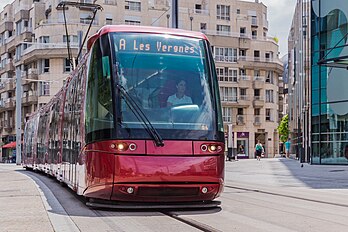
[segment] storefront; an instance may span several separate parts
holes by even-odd
[[[237,152],[238,158],[249,158],[249,132],[237,132]]]
[[[7,163],[15,163],[16,161],[16,142],[11,142],[2,146],[2,162]]]

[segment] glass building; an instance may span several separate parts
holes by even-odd
[[[348,48],[347,44],[348,22],[348,6],[347,1],[337,0],[311,0],[311,58],[312,58],[311,71],[311,164],[348,164],[348,62]]]

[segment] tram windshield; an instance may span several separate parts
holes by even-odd
[[[106,113],[116,111],[112,116],[116,131],[91,136],[107,137],[113,133],[117,139],[153,139],[147,128],[148,121],[163,140],[179,139],[184,140],[215,140],[219,138],[223,128],[218,128],[220,118],[219,97],[213,62],[208,62],[211,57],[208,44],[205,40],[180,36],[145,34],[147,33],[111,33],[110,38],[112,50],[111,54],[112,60],[105,56],[101,59],[103,76],[113,76],[113,81],[106,83],[107,78],[98,81],[99,91],[103,91],[103,96],[106,92],[115,94],[111,104],[105,100],[101,100],[106,104],[97,104],[98,99],[91,97],[86,106],[92,108],[100,105]],[[87,118],[87,129],[95,127],[96,123]],[[147,120],[141,119],[139,111],[146,116]],[[99,122],[111,130],[112,125]],[[132,105],[134,101],[137,106],[135,111]],[[91,87],[95,96],[96,87]],[[93,86],[92,80],[87,86]],[[102,112],[99,108],[93,112]],[[89,120],[92,126],[88,127]],[[111,66],[108,62],[112,62]],[[97,82],[93,85],[97,86]]]

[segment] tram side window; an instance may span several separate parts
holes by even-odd
[[[96,41],[91,53],[90,64],[87,83],[86,110],[86,114],[85,119],[87,136],[86,134],[86,143],[98,140],[107,139],[112,138],[113,126],[112,96],[111,93],[111,81],[109,72],[102,72],[105,70],[105,66],[103,70],[103,62],[110,57],[104,56],[103,58],[98,39],[98,41]]]
[[[38,158],[40,163],[44,163],[48,161],[46,160],[45,159],[45,155],[47,151],[46,141],[47,141],[46,131],[48,127],[48,116],[47,112],[46,112],[41,115],[40,115],[38,131],[37,151]]]

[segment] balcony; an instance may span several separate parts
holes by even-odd
[[[37,103],[38,99],[38,96],[36,92],[35,91],[30,94],[27,91],[24,95],[24,97],[22,97],[22,102],[23,106],[26,106]]]
[[[117,5],[117,1],[115,0],[104,0],[104,4],[107,5]]]
[[[30,84],[31,82],[35,82],[35,80],[38,80],[38,73],[37,69],[29,69],[28,71],[23,73],[22,78],[22,85]]]
[[[23,10],[19,10],[15,15],[15,22],[17,22],[21,20],[29,20],[29,10],[27,10],[21,9]]]
[[[13,63],[11,59],[9,60],[8,61],[8,62],[5,66],[5,72],[15,71],[15,68]]]
[[[245,125],[245,115],[237,115],[236,118],[237,118],[236,123],[237,121],[237,125]]]
[[[221,96],[221,100],[224,106],[225,105],[236,105],[238,104],[237,97],[238,96]]]
[[[196,14],[203,15],[209,15],[209,10],[203,9],[194,9],[194,13]]]
[[[13,81],[9,81],[9,82],[5,84],[4,92],[10,91],[14,91],[14,89],[15,85],[14,85]]]
[[[6,111],[7,110],[12,110],[15,106],[15,97],[14,99],[10,98],[4,100],[5,104]]]
[[[258,89],[264,88],[265,81],[265,77],[261,76],[254,76],[253,79],[253,88]]]
[[[253,103],[254,107],[260,107],[264,106],[265,102],[263,97],[261,96],[254,96],[254,98]]]
[[[7,131],[8,131],[8,132],[13,130],[15,125],[13,118],[10,117],[8,120],[4,120],[3,128]]]
[[[242,106],[247,107],[250,105],[251,105],[250,98],[248,95],[240,95],[238,100],[239,106],[244,107]]]
[[[0,34],[1,34],[6,31],[13,31],[13,22],[10,21],[6,21],[0,24]]]
[[[56,58],[65,58],[66,56],[67,50],[66,43],[27,43],[28,45],[27,49],[24,50],[22,54],[22,58],[21,58],[25,63],[29,63],[36,60],[37,59],[42,59],[55,57]],[[71,43],[72,55],[76,57],[78,50],[78,44],[76,43]]]

